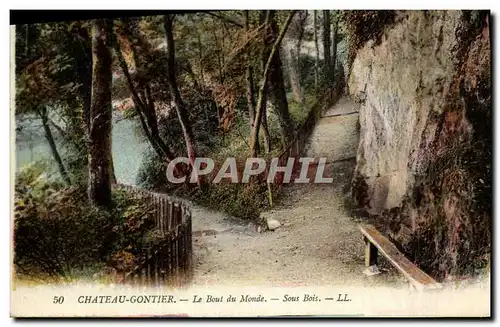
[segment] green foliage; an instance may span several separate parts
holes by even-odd
[[[42,118],[42,113],[46,110],[50,119],[57,122],[61,132],[62,140],[59,144],[65,147],[67,155],[64,159],[73,181],[77,183],[82,182],[86,177],[87,147],[83,125],[83,97],[85,92],[84,83],[88,86],[91,81],[91,75],[90,40],[87,23],[77,22],[55,22],[16,27],[16,58],[16,116]]]
[[[137,175],[136,182],[136,186],[146,189],[157,189],[166,184],[166,171],[165,164],[161,162],[158,156],[152,149],[148,149],[142,156],[142,162]]]
[[[31,188],[34,195],[38,194],[38,190],[43,189],[48,183],[46,176],[49,169],[49,164],[45,161],[36,161],[38,162],[33,162],[25,166],[20,169],[16,176],[16,182],[15,186],[17,191],[22,192],[27,188]]]
[[[104,246],[109,222],[109,214],[92,209],[86,202],[86,193],[84,189],[74,188],[63,188],[58,185],[36,183],[38,184],[33,189],[26,187],[15,194],[14,244],[14,261],[17,273],[29,275],[45,275],[67,278],[75,270],[83,270],[85,266],[99,262],[99,258],[104,255],[106,250]]]
[[[266,183],[252,183],[244,184],[220,183],[218,184],[210,184],[204,192],[200,192],[193,197],[193,200],[204,206],[222,211],[234,217],[256,221],[258,220],[259,214],[264,208],[268,207],[267,191],[267,187]]]
[[[406,249],[411,252],[417,262],[440,278],[450,275],[476,275],[478,271],[486,266],[490,260],[491,246],[491,187],[491,163],[484,159],[489,157],[481,143],[474,146],[457,146],[440,155],[430,168],[428,174],[417,186],[415,190],[415,199],[420,218],[411,243],[406,245]]]
[[[311,108],[314,104],[316,97],[314,94],[305,94],[305,104],[306,108],[302,108],[302,107],[293,97],[291,93],[287,94],[289,106],[290,115],[293,121],[296,129],[303,124],[307,118]]]
[[[111,231],[107,236],[107,241],[109,245],[108,265],[114,268],[118,271],[127,271],[145,259],[148,249],[155,245],[160,240],[154,233],[154,216],[156,208],[151,204],[143,200],[131,198],[129,194],[123,191],[114,191],[114,196],[115,206],[113,210],[113,218]]]
[[[470,276],[478,275],[491,261],[491,237],[492,215],[491,211],[492,195],[492,179],[491,148],[482,142],[463,142],[455,139],[452,144],[432,155],[432,159],[425,174],[416,177],[416,182],[412,191],[406,198],[401,208],[394,208],[385,213],[384,219],[376,222],[381,229],[385,229],[400,246],[403,252],[420,267],[437,279],[441,280],[447,277]]]
[[[16,53],[16,67],[19,63],[19,69],[16,73],[16,114],[31,110],[38,106],[56,105],[63,103],[69,105],[75,103],[75,98],[81,87],[81,72],[79,68],[80,62],[88,60],[87,55],[83,49],[90,43],[90,39],[82,39],[80,29],[86,30],[85,24],[63,22],[61,23],[45,23],[28,26],[38,36],[32,39],[27,49]],[[18,29],[16,39],[19,48],[23,47],[23,29]]]
[[[38,277],[50,276],[63,279],[76,278],[100,272],[107,267],[120,271],[126,271],[143,259],[147,248],[153,245],[157,240],[151,233],[153,225],[153,207],[140,199],[133,199],[121,191],[114,192],[114,204],[111,210],[104,210],[93,207],[89,204],[85,188],[80,186],[76,187],[66,187],[61,184],[44,179],[42,175],[43,167],[34,165],[21,171],[17,176],[15,197],[14,240],[14,262],[17,274]],[[130,259],[124,261],[124,256]]]

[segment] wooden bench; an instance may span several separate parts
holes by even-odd
[[[368,267],[377,266],[377,257],[379,252],[408,279],[412,286],[419,290],[440,289],[443,287],[438,283],[435,280],[420,269],[403,255],[396,247],[373,226],[364,224],[358,226],[364,237],[365,245],[365,266]]]

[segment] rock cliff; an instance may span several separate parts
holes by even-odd
[[[441,276],[460,272],[465,262],[485,262],[489,251],[491,212],[491,162],[492,140],[489,12],[476,11],[398,11],[381,27],[378,35],[362,43],[355,49],[349,77],[349,93],[360,105],[360,141],[357,153],[357,164],[352,189],[355,200],[391,235],[412,258]],[[486,242],[476,240],[478,236],[486,238]],[[364,15],[358,21],[363,24]]]

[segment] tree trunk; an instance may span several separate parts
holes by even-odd
[[[283,45],[284,54],[283,58],[285,62],[285,67],[287,67],[288,75],[295,101],[299,104],[302,109],[304,109],[305,105],[304,93],[301,84],[301,74],[300,57],[302,40],[304,33],[304,25],[307,18],[307,11],[299,11],[299,14],[295,16],[292,26],[293,27],[288,33],[290,36]]]
[[[144,105],[143,111],[146,118],[147,123],[151,131],[151,134],[153,138],[160,147],[162,151],[165,155],[168,161],[171,161],[175,157],[161,137],[159,132],[158,123],[154,102],[152,97],[151,90],[148,84],[145,84],[144,99],[143,103]]]
[[[82,85],[81,89],[82,87],[81,95],[83,102],[83,119],[85,127],[85,131],[87,135],[87,137],[90,131],[90,116],[91,98],[92,82],[91,78],[84,78]],[[92,76],[91,69],[88,76]],[[92,67],[92,61],[88,64]]]
[[[261,126],[263,135],[264,143],[264,150],[266,153],[270,153],[272,149],[271,140],[267,119],[267,107],[266,105],[263,109],[262,117],[261,122]]]
[[[313,22],[314,28],[314,40],[316,53],[315,60],[315,89],[318,90],[319,84],[319,48],[318,37],[317,16],[317,12],[318,11],[314,10]]]
[[[253,75],[253,71],[250,59],[247,55],[246,57],[246,88],[247,108],[248,108],[250,124],[253,125],[255,116],[255,107]],[[244,24],[245,32],[248,33],[249,31],[249,23],[248,10],[244,10]]]
[[[300,62],[300,58],[302,43],[305,31],[305,26],[308,16],[308,11],[306,10],[301,12],[301,17],[298,22],[298,29],[299,31],[298,40],[296,44],[297,62],[296,64],[298,68],[297,70],[300,77],[302,73]]]
[[[291,86],[295,101],[299,104],[301,108],[304,108],[305,103],[304,96],[300,82],[300,76],[298,62],[296,59],[298,55],[297,48],[294,44],[288,44],[283,47],[285,54],[285,66],[287,67],[288,75],[290,82],[290,86]],[[288,42],[293,43],[291,40]]]
[[[337,44],[338,24],[338,17],[334,17],[333,27],[332,36],[332,54],[331,65],[332,83],[335,83],[335,74],[337,55]],[[338,13],[337,15],[334,16],[338,16]]]
[[[152,97],[151,90],[148,84],[146,84],[145,87],[143,95],[144,102],[143,100],[144,105],[145,104],[144,113],[149,126],[153,135],[155,135],[159,137],[159,131],[156,112],[153,99]]]
[[[269,154],[271,150],[271,139],[268,127],[267,118],[267,109],[269,89],[269,85],[267,85],[262,95],[262,104],[263,102],[262,114],[260,122],[260,132],[262,133],[264,144],[264,151]],[[267,61],[270,52],[269,31],[269,23],[273,12],[269,10],[265,11],[264,10],[261,12],[260,23],[265,24],[266,28],[264,29],[263,40],[263,48],[261,54],[261,68],[263,72]],[[257,153],[261,150],[257,147]],[[257,141],[257,145],[259,144]]]
[[[90,111],[91,103],[92,81],[92,53],[91,38],[86,28],[80,28],[79,32],[81,39],[82,53],[74,56],[75,58],[81,85],[79,89],[83,105],[83,120],[85,129],[87,139],[90,131]]]
[[[184,104],[179,90],[177,86],[175,68],[175,48],[173,34],[173,15],[164,15],[164,26],[166,35],[167,49],[167,78],[170,92],[173,98],[175,104],[176,110],[183,133],[185,141],[188,157],[191,167],[193,167],[196,156],[194,138],[187,111]],[[202,183],[198,177],[197,182],[199,186]]]
[[[256,145],[258,141],[258,130],[260,129],[260,125],[262,116],[264,110],[265,102],[263,102],[264,98],[264,94],[267,84],[269,77],[271,63],[273,58],[276,53],[278,48],[291,21],[296,11],[291,11],[278,37],[275,41],[272,48],[268,59],[264,68],[262,77],[260,83],[256,108],[256,114],[255,119],[256,123],[253,127],[251,131],[250,140],[250,150],[252,158],[257,156],[256,149]]]
[[[331,54],[330,50],[331,44],[330,36],[331,38],[330,27],[330,15],[329,10],[323,10],[323,37],[324,59],[324,83],[327,88],[331,87],[330,82],[332,78],[331,73]]]
[[[250,64],[249,64],[246,70],[246,89],[247,107],[249,114],[249,120],[251,124],[252,125],[253,125],[255,116],[255,104],[254,89],[253,74],[253,70]]]
[[[104,19],[98,19],[93,21],[92,32],[93,36],[92,43],[93,62],[91,108],[90,113],[89,175],[88,192],[90,202],[94,205],[102,206],[106,206],[110,204],[111,196],[112,170],[111,165],[112,161],[111,144],[112,115],[111,96],[112,73],[111,68],[112,60],[110,47],[112,28],[112,21]]]
[[[273,104],[275,112],[277,116],[281,131],[282,137],[282,145],[284,149],[293,138],[294,132],[293,124],[290,117],[284,82],[283,70],[278,48],[273,56],[271,60],[271,65],[269,77],[269,83],[270,97]],[[278,36],[278,28],[273,14],[270,18],[271,34],[271,40],[276,40]]]
[[[144,133],[159,158],[167,163],[174,159],[175,157],[161,137],[158,130],[156,114],[153,101],[150,95],[149,87],[147,84],[145,88],[146,88],[148,96],[141,100],[130,75],[128,67],[120,47],[120,45],[117,40],[115,43],[115,52],[119,64],[126,79],[128,87],[133,99],[135,109],[137,113]]]
[[[45,107],[42,107],[38,112],[41,119],[45,134],[46,140],[48,141],[53,157],[57,164],[60,173],[63,179],[68,185],[72,183],[59,153],[49,125],[47,111]]]
[[[163,154],[159,156],[168,163],[175,157],[161,137],[159,131],[155,107],[151,91],[147,74],[148,69],[141,57],[141,53],[150,53],[151,47],[141,34],[137,32],[139,28],[137,20],[133,19],[131,20],[125,19],[123,26],[124,37],[128,38],[131,45],[132,55],[132,59],[135,66],[139,79],[140,91],[135,87],[129,73],[126,61],[124,61],[118,42],[115,43],[119,52],[119,60],[127,79],[130,91],[134,96],[133,98],[134,104],[142,114],[149,129],[150,134],[153,141]]]
[[[165,153],[157,141],[152,135],[145,119],[142,108],[145,106],[140,99],[136,90],[133,84],[129,71],[118,43],[115,43],[115,53],[118,59],[119,63],[126,78],[129,89],[132,95],[132,98],[134,103],[134,107],[137,113],[143,132],[160,159],[165,161],[165,159],[170,160],[169,155]]]
[[[117,183],[117,181],[114,169],[114,162],[112,154],[112,151],[111,153],[108,168],[109,173],[110,177],[111,184],[113,185]]]

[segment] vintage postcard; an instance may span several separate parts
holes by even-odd
[[[322,10],[48,11],[11,11],[11,206],[11,317],[491,317],[492,173],[493,122],[492,117],[491,15],[488,10]]]

